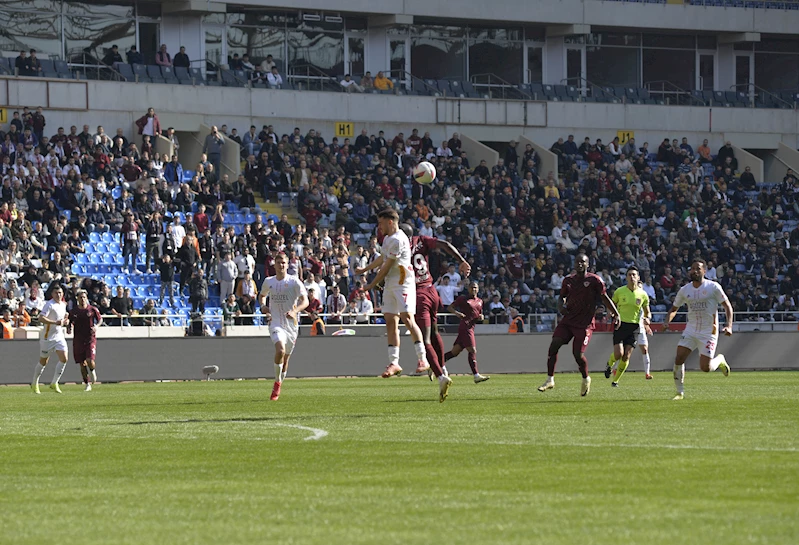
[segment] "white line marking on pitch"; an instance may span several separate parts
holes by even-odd
[[[318,440],[328,436],[328,432],[325,430],[294,424],[282,423],[268,422],[264,424],[275,426],[288,427],[307,431],[312,433],[313,435],[304,438],[304,440]],[[251,421],[238,420],[230,422],[234,423],[240,423],[251,424]]]

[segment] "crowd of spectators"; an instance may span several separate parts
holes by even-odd
[[[181,165],[178,155],[164,158],[154,151],[151,137],[162,135],[180,147],[172,128],[163,132],[152,109],[138,123],[143,139],[141,150],[119,128],[110,136],[102,126],[48,130],[43,109],[22,109],[0,133],[0,314],[3,324],[33,324],[48,293],[41,288],[63,283],[69,299],[78,288],[88,289],[91,301],[114,323],[165,325],[178,298],[201,314],[218,291],[225,323],[251,324],[259,281],[272,272],[273,254],[284,249],[290,257],[290,270],[301,276],[311,295],[308,324],[320,313],[331,313],[327,323],[365,323],[380,306],[380,294],[362,291],[370,278],[354,274],[380,251],[373,231],[378,211],[391,206],[421,234],[448,239],[470,262],[491,322],[504,322],[513,308],[523,315],[556,312],[558,291],[578,252],[583,251],[611,290],[622,284],[627,267],[637,266],[657,312],[667,310],[695,255],[708,259],[708,276],[726,288],[740,319],[787,319],[781,311],[795,311],[799,295],[799,180],[790,170],[782,181],[760,188],[748,167],[741,172],[729,141],[713,155],[706,139],[694,150],[689,142],[666,139],[653,150],[645,143],[592,140],[559,139],[550,150],[558,156],[561,175],[539,173],[540,159],[532,147],[509,143],[496,165],[471,164],[457,132],[439,142],[413,128],[408,135],[362,132],[355,139],[329,139],[313,129],[278,135],[273,126],[253,127],[242,138],[223,124],[214,136],[242,145],[243,173],[234,180],[219,174],[205,154],[197,165]],[[128,274],[156,274],[161,286],[158,298],[136,302],[124,287],[111,287],[100,278],[78,278],[71,267],[93,233],[115,232]],[[247,212],[255,210],[255,192],[273,201],[280,193],[293,194],[302,223],[293,227],[285,215],[276,221],[258,213],[252,223],[230,226],[229,202]],[[430,266],[443,301],[453,300],[465,282],[444,255],[433,254]],[[438,175],[434,185],[424,186],[411,181],[410,171],[421,159],[435,163]],[[145,266],[136,265],[142,247],[146,254]]]

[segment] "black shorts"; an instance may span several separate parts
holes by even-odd
[[[621,344],[624,346],[630,346],[634,348],[637,346],[638,338],[640,327],[640,323],[632,323],[622,322],[618,329],[614,330],[613,337],[613,344],[616,345]]]

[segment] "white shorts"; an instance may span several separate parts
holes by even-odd
[[[295,333],[279,327],[270,328],[270,336],[273,343],[277,344],[278,342],[282,342],[285,348],[286,354],[291,355],[295,346],[297,337],[296,331]]]
[[[648,338],[645,330],[643,326],[639,327],[639,332],[638,336],[637,341],[638,346],[648,346]]]
[[[678,345],[679,346],[690,349],[691,351],[698,350],[700,354],[712,358],[714,357],[716,351],[718,339],[718,335],[689,333],[684,332]]]
[[[50,356],[53,352],[58,351],[62,351],[66,354],[68,354],[68,347],[67,343],[65,339],[50,340],[40,339],[40,353],[42,358],[46,358]]]
[[[390,288],[385,288],[383,292],[383,297],[382,312],[385,314],[399,314],[404,313],[415,314],[416,304],[416,287],[414,282],[413,284],[395,285]]]

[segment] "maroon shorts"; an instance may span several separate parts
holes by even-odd
[[[432,327],[433,324],[437,323],[437,314],[440,303],[440,297],[434,286],[425,286],[423,287],[417,287],[416,294],[416,302],[415,321],[420,328]]]
[[[561,323],[558,324],[553,333],[553,337],[563,339],[567,343],[573,339],[575,345],[580,345],[580,352],[584,353],[592,337],[593,329],[591,328],[581,328]]]
[[[474,331],[474,327],[467,328],[463,328],[459,327],[458,334],[454,344],[461,346],[463,348],[472,347],[476,346]]]
[[[96,341],[95,339],[85,342],[73,342],[73,355],[75,363],[80,364],[84,363],[86,361],[94,361],[96,357]]]

